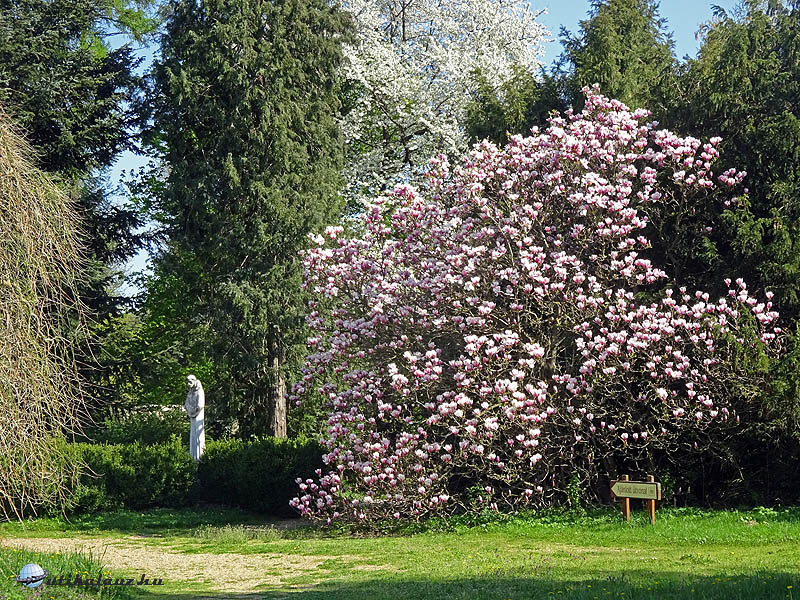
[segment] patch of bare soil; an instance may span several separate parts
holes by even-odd
[[[134,539],[123,538],[109,539],[74,538],[70,539],[45,538],[0,539],[2,545],[46,553],[69,552],[78,552],[90,555],[111,570],[144,573],[151,577],[163,578],[165,582],[203,582],[215,590],[234,593],[253,593],[262,585],[281,585],[283,574],[295,576],[317,569],[324,561],[338,557],[328,556],[305,556],[274,554],[210,554],[206,553],[186,554],[169,551],[143,544]]]

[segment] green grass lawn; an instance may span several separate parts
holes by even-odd
[[[275,580],[257,587],[258,594],[226,593],[211,581],[173,582],[161,589],[135,590],[142,598],[252,598],[305,600],[320,599],[497,599],[548,598],[601,599],[800,599],[800,509],[735,511],[703,511],[688,509],[659,509],[656,526],[650,526],[640,508],[630,523],[623,523],[618,512],[603,509],[586,515],[555,513],[513,517],[488,516],[466,522],[434,523],[390,535],[371,536],[304,528],[283,530],[254,515],[233,511],[159,511],[102,515],[73,520],[47,519],[0,525],[0,537],[84,537],[132,539],[150,551],[162,551],[188,557],[202,553],[230,561],[232,555],[243,561],[265,559],[264,572]]]

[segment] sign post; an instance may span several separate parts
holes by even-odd
[[[622,508],[623,516],[626,522],[630,520],[630,501],[629,497],[622,497]],[[622,477],[624,481],[628,481],[630,479],[628,475],[623,475]],[[613,491],[613,485],[612,487],[612,493]]]
[[[651,524],[655,524],[655,505],[656,499],[647,499],[648,505],[649,513]],[[647,482],[654,483],[654,475],[647,475]],[[658,489],[658,496],[660,499],[660,483]]]
[[[611,491],[612,497],[621,499],[623,516],[627,522],[630,517],[630,498],[645,499],[648,503],[648,507],[651,524],[655,524],[655,504],[656,500],[661,500],[661,484],[654,481],[654,476],[648,474],[647,481],[630,481],[629,475],[622,475],[620,480],[611,480]]]

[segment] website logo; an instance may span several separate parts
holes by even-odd
[[[19,574],[16,578],[16,581],[29,588],[35,588],[41,585],[50,572],[44,569],[36,563],[30,563],[23,566]]]

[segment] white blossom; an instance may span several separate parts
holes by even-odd
[[[342,127],[349,150],[346,193],[351,198],[392,188],[398,183],[418,181],[428,160],[442,153],[455,155],[463,152],[468,147],[464,127],[466,107],[477,86],[476,71],[496,89],[513,76],[515,67],[536,76],[542,64],[543,44],[549,35],[527,3],[520,0],[346,0],[342,7],[354,16],[357,43],[346,46],[345,75],[355,90],[356,98],[343,120]]]

